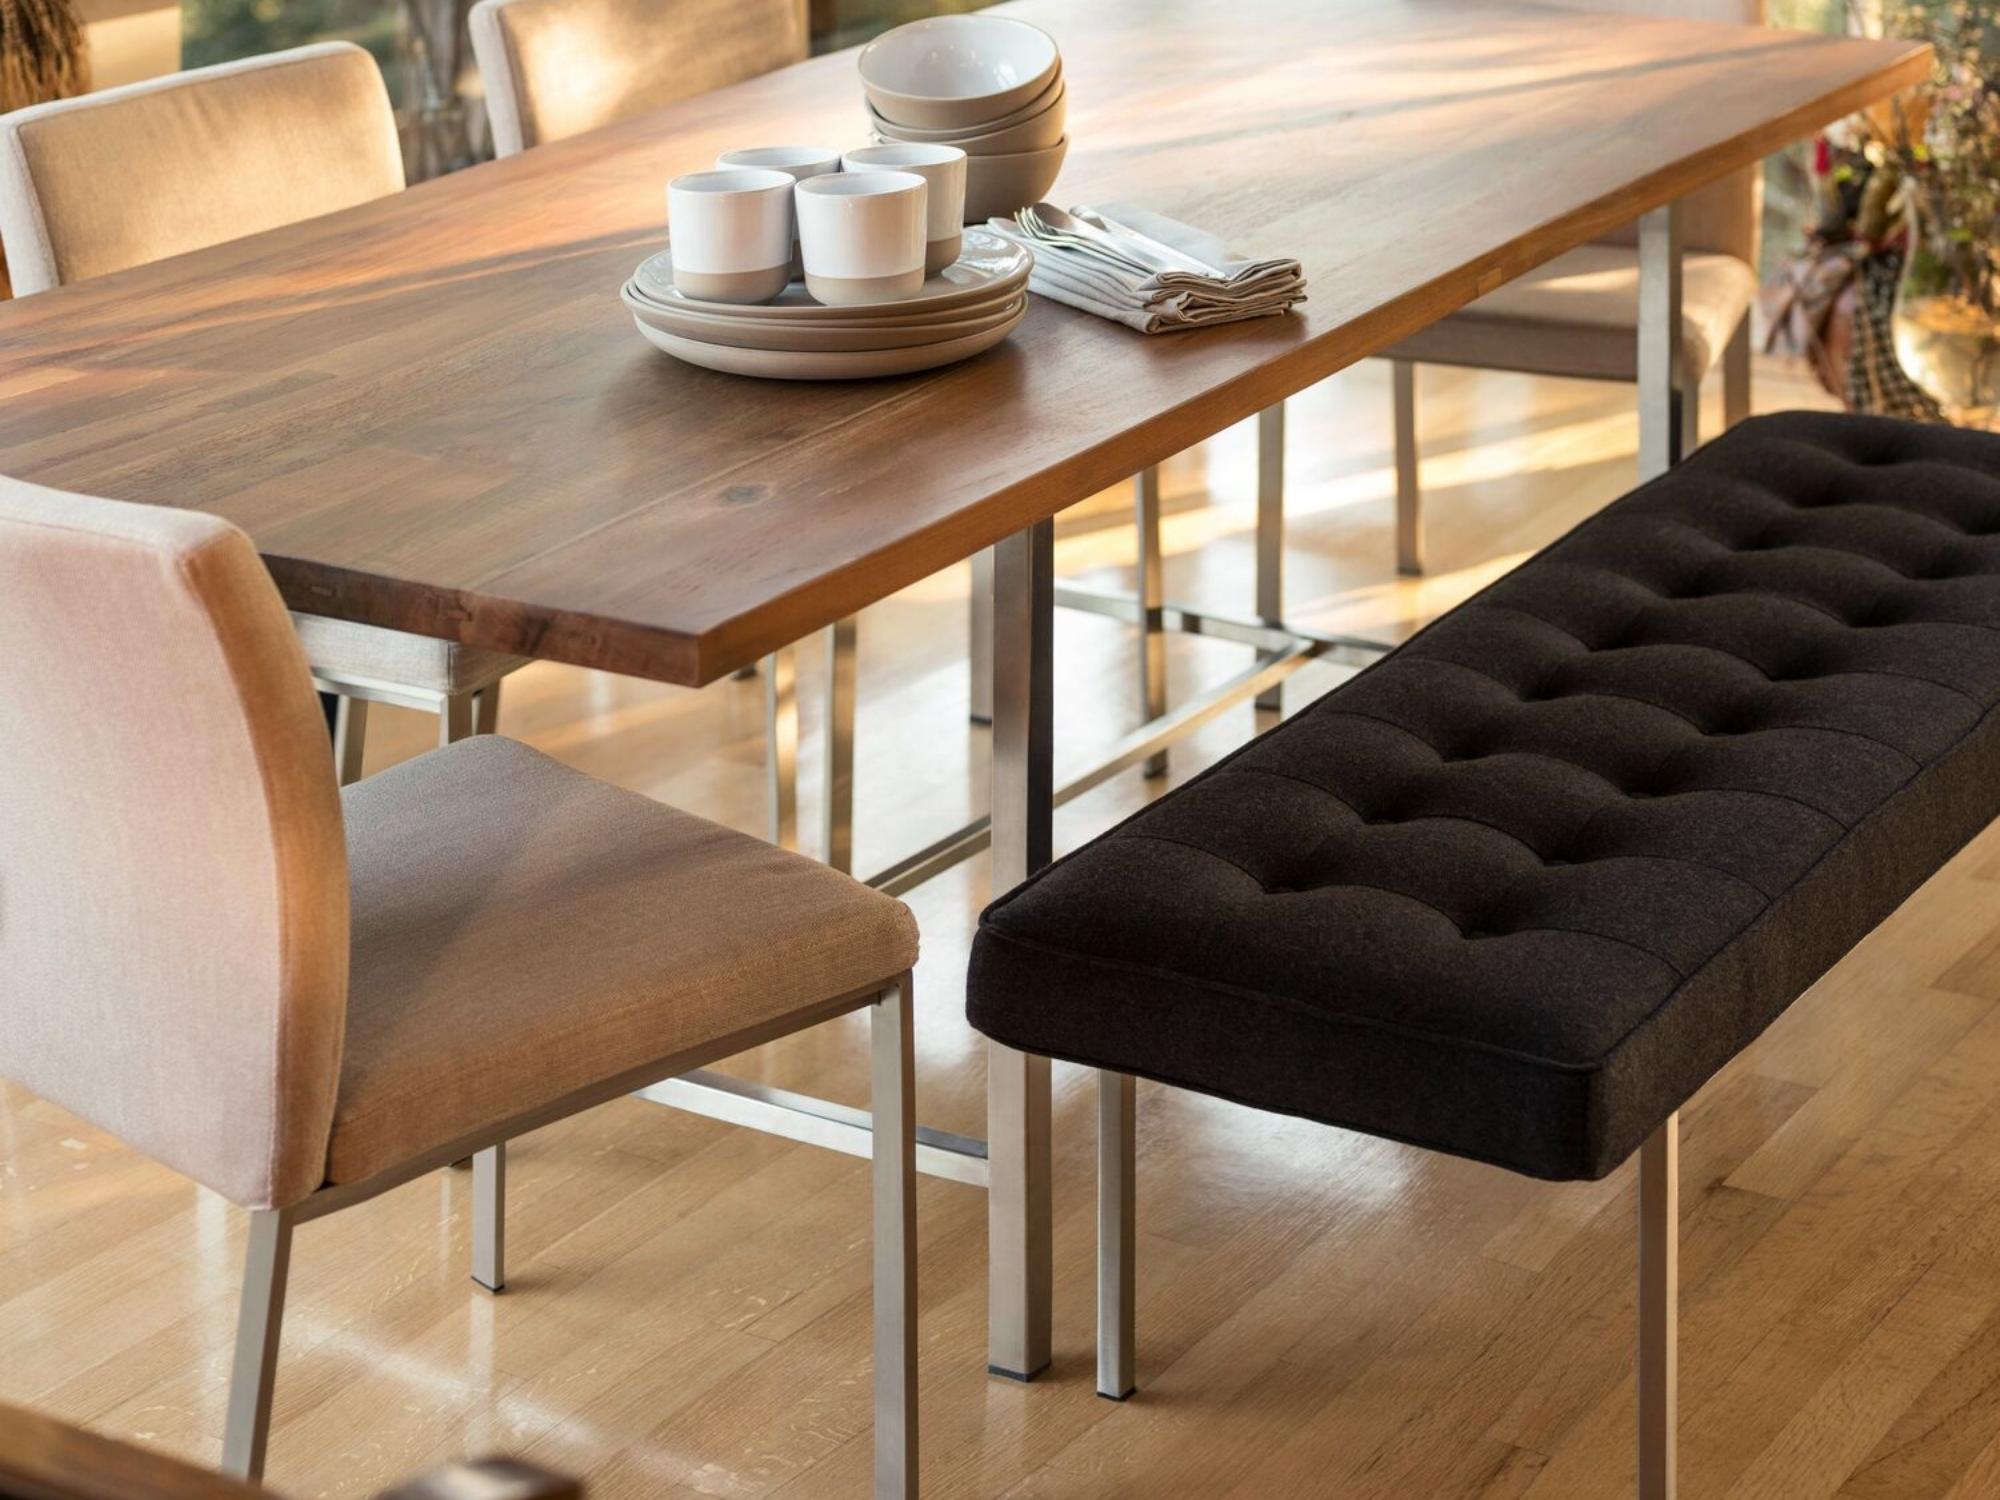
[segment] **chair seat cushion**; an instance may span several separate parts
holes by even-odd
[[[992,904],[974,943],[968,1005],[973,1024],[1002,1042],[1560,1179],[1603,1176],[2000,810],[2000,437],[1834,414],[1794,414],[1744,423],[1670,474],[1616,503],[1334,692]]]
[[[1636,248],[1613,244],[1589,244],[1565,254],[1507,284],[1388,351],[1388,356],[1427,362],[1623,380],[1635,379],[1639,274]],[[1725,345],[1756,299],[1757,277],[1753,267],[1731,255],[1690,252],[1683,257],[1683,371],[1686,384],[1697,384],[1720,359]]]
[[[344,789],[352,891],[352,957],[348,1025],[329,1153],[329,1182],[355,1182],[566,1094],[778,1018],[879,987],[914,965],[918,937],[908,908],[816,862],[578,773],[512,740],[484,734],[418,758]]]
[[[335,682],[354,680],[449,694],[461,694],[489,685],[526,663],[526,659],[428,636],[334,618],[294,612],[292,618],[312,669]]]

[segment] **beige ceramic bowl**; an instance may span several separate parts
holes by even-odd
[[[1006,113],[979,119],[970,119],[942,127],[927,127],[903,119],[877,101],[873,93],[864,87],[865,100],[870,116],[892,124],[907,138],[947,143],[959,135],[992,131],[1011,127],[1046,112],[1066,93],[1066,82],[1059,62],[1056,73],[1047,86],[1026,103]]]
[[[874,110],[897,123],[928,129],[976,129],[1000,120],[1030,104],[1054,82],[1061,68],[1056,43],[1047,33],[1025,22],[989,13],[936,15],[892,29],[862,48],[857,67]]]
[[[1066,123],[1066,90],[1059,81],[1053,100],[1039,113],[1011,125],[972,132],[919,131],[898,124],[869,109],[870,122],[876,135],[885,142],[958,146],[970,156],[1010,154],[1051,148],[1064,138]]]
[[[966,223],[980,224],[993,217],[1010,217],[1018,208],[1044,199],[1060,172],[1069,144],[1066,138],[1046,150],[1000,155],[970,156],[967,163]]]

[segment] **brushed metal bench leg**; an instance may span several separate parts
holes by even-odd
[[[1255,564],[1255,616],[1266,625],[1279,626],[1284,618],[1283,564],[1285,536],[1285,406],[1282,401],[1258,414],[1258,475]],[[1255,708],[1282,712],[1282,682],[1256,697]],[[1260,662],[1274,659],[1271,653],[1259,653]]]
[[[998,896],[1050,862],[1052,855],[1053,769],[1052,762],[1053,522],[1044,520],[1003,540],[995,549],[994,604],[991,889]],[[1049,1060],[988,1042],[989,1255],[989,1369],[994,1373],[1028,1381],[1049,1365],[1052,1342],[1052,1230],[1051,1093]]]
[[[1138,644],[1138,680],[1141,711],[1146,723],[1162,717],[1167,710],[1166,645],[1164,622],[1164,587],[1161,536],[1161,475],[1158,465],[1145,467],[1133,480],[1136,537],[1139,617]],[[1143,761],[1143,775],[1149,778],[1165,775],[1168,767],[1167,751],[1162,749]]]
[[[1415,364],[1404,359],[1392,361],[1396,495],[1396,548],[1398,573],[1407,576],[1421,576],[1425,570],[1416,405]]]
[[[1100,1070],[1098,1074],[1098,1190],[1097,1389],[1100,1396],[1123,1401],[1135,1391],[1136,1170],[1135,1081],[1132,1075]]]
[[[918,1327],[913,1012],[913,989],[909,975],[884,995],[871,1010],[873,1161],[873,1247],[875,1500],[903,1500],[918,1493]]]
[[[506,1145],[502,1142],[476,1153],[473,1160],[472,1278],[490,1292],[500,1292],[505,1284]]]
[[[254,1481],[262,1477],[268,1437],[294,1221],[286,1210],[264,1210],[251,1212],[242,1293],[226,1415],[222,1470],[231,1476]]]
[[[1671,1115],[1641,1147],[1639,1167],[1639,1484],[1639,1500],[1673,1500],[1677,1493],[1675,1438],[1677,1411],[1678,1193],[1678,1114]]]

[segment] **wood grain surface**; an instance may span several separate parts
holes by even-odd
[[[1064,203],[1133,200],[1218,232],[1241,249],[1302,257],[1312,298],[1297,316],[1156,339],[1040,301],[1008,344],[963,366],[923,376],[848,384],[765,383],[682,367],[641,342],[616,297],[622,279],[663,237],[663,181],[733,146],[799,139],[848,146],[865,131],[852,55],[838,53],[327,218],[0,307],[0,471],[62,488],[218,512],[252,534],[294,607],[670,682],[701,684],[859,608],[1343,368],[1529,268],[1925,75],[1922,47],[1623,16],[1597,21],[1507,0],[1026,0],[1005,8],[1057,35],[1070,81],[1072,153],[1053,197]]]

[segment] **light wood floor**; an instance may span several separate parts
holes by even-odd
[[[1630,1168],[1601,1184],[1561,1186],[1148,1086],[1140,1090],[1140,1396],[1120,1407],[1093,1395],[1089,1079],[1057,1068],[1057,1363],[1026,1389],[984,1374],[984,1213],[979,1191],[928,1179],[922,1186],[924,1479],[931,1496],[1602,1497],[1630,1493],[1635,1202]],[[597,1496],[860,1496],[867,1475],[867,1190],[864,1164],[628,1100],[525,1140],[514,1154],[510,1290],[494,1300],[466,1279],[469,1176],[441,1173],[300,1232],[279,1387],[270,1482],[296,1496],[357,1494],[462,1452],[504,1450],[588,1475]],[[1683,1473],[1689,1497],[1884,1500],[2000,1496],[2000,835],[1974,845],[1702,1093],[1684,1115]],[[209,1462],[218,1449],[243,1216],[44,1102],[0,1090],[0,1396]],[[1402,633],[1628,486],[1634,433],[1627,390],[1424,371],[1434,578],[1415,585],[1390,578],[1387,370],[1365,365],[1293,403],[1290,562],[1296,613],[1329,625]],[[964,725],[964,570],[900,594],[862,622],[858,846],[870,869],[954,824],[982,799],[983,739]],[[697,694],[538,666],[510,681],[502,728],[589,770],[754,830],[760,809],[761,689],[729,682]],[[974,864],[920,892],[920,1107],[930,1123],[982,1134],[982,1053],[959,1017],[958,979],[986,874]],[[1176,464],[1168,476],[1172,594],[1239,606],[1248,594],[1252,437],[1237,430]],[[1110,622],[1064,617],[1058,629],[1060,752],[1080,757],[1134,720],[1127,637]],[[864,1103],[864,1033],[847,1022],[738,1066]],[[1130,531],[1069,520],[1058,567],[1114,580],[1131,563]],[[1057,841],[1068,848],[1149,794],[1134,774],[1066,808]],[[1184,640],[1172,656],[1180,685],[1228,673],[1242,660],[1232,647]],[[1252,730],[1244,709],[1175,754],[1174,776],[1189,774]],[[380,759],[421,749],[431,721],[377,711]],[[1816,396],[1777,369],[1762,371],[1762,407]],[[1312,668],[1290,690],[1301,703],[1338,679]]]

